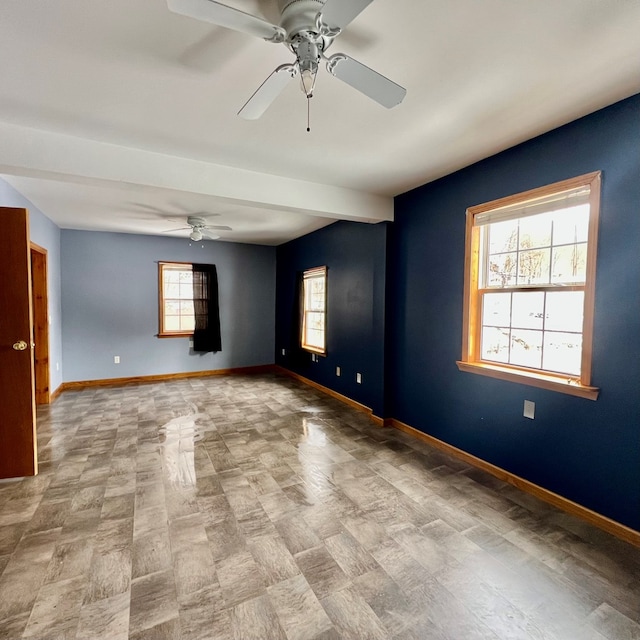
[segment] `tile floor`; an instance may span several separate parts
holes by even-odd
[[[364,415],[293,380],[275,375],[201,378],[156,384],[66,392],[53,405],[38,412],[41,473],[35,478],[0,483],[0,639],[179,639],[294,640],[331,638],[449,640],[627,640],[640,639],[640,550],[617,540],[399,432],[374,426]]]

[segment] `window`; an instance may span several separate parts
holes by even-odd
[[[179,263],[159,262],[159,336],[164,337],[188,336],[193,335],[195,324],[193,293],[193,278],[192,265],[188,263]]]
[[[465,266],[463,351],[458,366],[461,370],[559,391],[596,400],[599,389],[590,386],[595,274],[600,186],[600,173],[596,172],[468,209]]]
[[[326,354],[326,266],[303,271],[302,292],[302,318],[301,345],[303,349],[316,353]]]

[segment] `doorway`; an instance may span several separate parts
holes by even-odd
[[[34,349],[35,402],[39,405],[50,403],[49,357],[49,329],[47,283],[47,250],[33,243],[30,243],[32,294],[32,313]]]

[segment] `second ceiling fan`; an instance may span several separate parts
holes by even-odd
[[[251,35],[273,43],[283,43],[295,56],[295,61],[276,68],[255,92],[237,114],[248,120],[259,119],[293,77],[300,76],[302,89],[308,99],[312,97],[320,61],[325,61],[328,72],[388,109],[398,105],[406,96],[406,89],[345,54],[339,53],[327,57],[325,53],[335,39],[373,0],[281,0],[277,0],[281,16],[279,25],[272,24],[263,19],[246,13],[213,0],[167,0],[169,9],[173,12]]]

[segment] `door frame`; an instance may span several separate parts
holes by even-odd
[[[37,405],[50,404],[49,334],[48,294],[47,279],[47,250],[30,241],[30,251],[32,272],[32,300],[34,349],[35,401]]]

